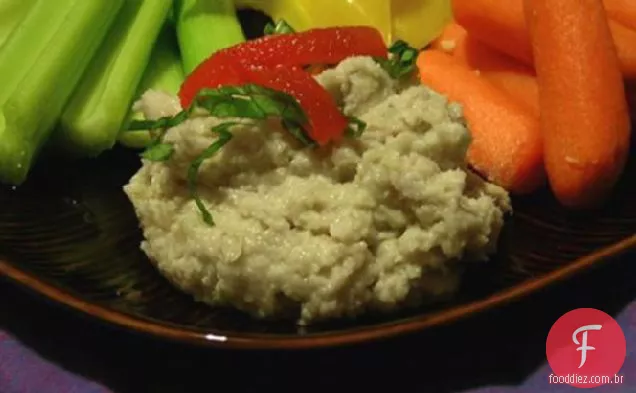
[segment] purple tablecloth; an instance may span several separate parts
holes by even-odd
[[[48,362],[30,349],[22,345],[16,340],[4,332],[0,332],[0,393],[111,393],[109,389],[101,385],[71,373],[52,363]],[[620,374],[624,376],[624,383],[619,385],[607,385],[593,389],[594,392],[621,393],[636,392],[636,314],[636,301],[618,316],[617,320],[626,334],[627,348],[627,358]],[[465,393],[526,393],[545,392],[556,393],[581,391],[566,385],[549,385],[548,376],[551,372],[547,364],[527,379],[521,386],[511,387],[488,387],[477,389],[464,390]]]
[[[105,393],[110,391],[104,387],[93,382],[77,376],[52,363],[48,362],[4,332],[0,332],[0,393],[44,393],[48,392],[61,393]]]
[[[581,392],[576,388],[548,383],[550,369],[545,360],[545,338],[552,323],[562,314],[574,308],[587,307],[599,308],[615,316],[626,336],[627,358],[619,375],[623,376],[623,383],[594,388],[590,392],[636,393],[636,269],[631,262],[636,260],[633,254],[624,259],[557,290],[547,291],[523,302],[456,326],[445,327],[438,332],[402,338],[396,343],[389,341],[378,347],[352,348],[337,352],[268,355],[262,352],[242,353],[184,348],[113,330],[49,305],[14,288],[5,294],[0,283],[0,393],[158,393],[181,393],[217,391],[214,384],[234,383],[233,393],[267,390],[309,392],[342,391],[341,381],[348,378],[354,381],[371,377],[359,391],[388,391],[399,393],[540,393]],[[343,391],[358,391],[352,387]],[[241,378],[241,371],[249,374]],[[409,381],[395,381],[403,377]]]

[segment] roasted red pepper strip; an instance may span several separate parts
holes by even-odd
[[[230,55],[245,63],[267,66],[285,65],[290,66],[302,66],[318,64],[336,64],[348,57],[361,56],[388,57],[387,48],[379,31],[374,28],[366,26],[353,26],[349,27],[327,28],[318,28],[302,32],[267,36],[216,52]]]
[[[218,55],[210,58],[204,64],[207,66],[197,68],[184,82],[181,87],[179,94],[182,107],[185,108],[189,107],[199,91],[203,88],[217,88],[225,85],[232,85],[237,86],[247,83],[245,79],[245,66],[238,62],[235,58],[225,55]]]
[[[310,138],[320,145],[339,139],[348,125],[348,121],[339,110],[333,97],[307,72],[296,67],[279,66],[272,68],[251,69],[248,79],[248,83],[253,83],[289,94],[295,98],[306,113],[309,123],[305,128]]]
[[[216,88],[223,86],[250,84],[255,84],[286,93],[294,97],[306,113],[309,123],[303,125],[311,139],[320,145],[324,145],[330,141],[339,139],[349,122],[340,112],[332,96],[307,72],[296,67],[279,66],[270,68],[259,66],[248,67],[230,60],[227,64],[219,61],[218,67],[213,68],[213,72],[206,74],[205,86],[200,86],[195,90],[188,92],[185,102],[186,106],[193,100],[198,90],[202,87]]]
[[[295,97],[306,112],[310,122],[310,135],[319,145],[342,136],[347,126],[347,120],[339,111],[335,102],[328,92],[313,79],[310,74],[298,67],[319,64],[335,64],[351,56],[369,56],[386,58],[388,53],[381,34],[374,28],[363,26],[314,29],[297,33],[274,35],[246,42],[217,52],[196,68],[188,77],[181,87],[180,96],[182,107],[188,107],[201,88],[214,88],[226,85],[238,85],[253,83],[285,92]]]
[[[224,83],[235,78],[231,63],[239,62],[248,65],[274,66],[278,65],[295,66],[302,66],[320,64],[335,64],[349,57],[358,55],[362,56],[387,57],[388,53],[381,35],[375,28],[364,26],[360,27],[346,27],[315,29],[297,33],[273,35],[246,42],[217,52],[197,67],[188,77],[181,87],[180,95],[182,104],[185,108],[202,87],[213,87],[217,80]]]

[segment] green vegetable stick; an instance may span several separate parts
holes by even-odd
[[[38,0],[26,17],[12,33],[0,50],[0,137],[0,182],[16,185],[24,182],[35,159],[49,135],[65,104],[104,38],[124,0],[95,1],[77,0]]]
[[[35,0],[0,0],[0,48],[4,44],[9,36],[22,21],[33,7]]]
[[[143,78],[136,93],[136,98],[139,98],[148,89],[158,90],[173,94],[177,94],[180,87],[183,82],[185,77],[182,66],[177,43],[175,35],[170,24],[166,24],[162,30],[153,50],[150,61],[147,67]],[[123,145],[133,148],[142,148],[148,145],[151,139],[150,134],[146,131],[126,131],[125,129],[131,120],[139,120],[143,119],[143,115],[131,109],[127,119],[119,136],[119,142]]]
[[[64,111],[58,128],[55,133],[55,142],[71,155],[93,157],[112,147],[116,141],[150,57],[152,49],[172,5],[172,0],[127,0],[107,38],[90,65],[78,88],[74,93]]]
[[[221,49],[246,41],[235,9],[233,0],[175,0],[175,7],[177,35],[182,57],[184,72],[189,74],[202,62],[212,54]]]

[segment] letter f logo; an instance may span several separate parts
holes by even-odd
[[[572,339],[574,343],[581,346],[577,348],[577,351],[581,351],[581,362],[578,368],[581,368],[585,364],[586,360],[586,355],[588,350],[595,350],[595,348],[587,345],[588,333],[589,330],[601,330],[602,326],[600,325],[585,325],[587,326],[582,326],[575,330],[572,336]],[[582,343],[577,339],[577,335],[582,332]]]

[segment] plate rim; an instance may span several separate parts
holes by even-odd
[[[9,259],[0,257],[0,276],[53,302],[113,327],[155,338],[184,344],[225,349],[290,350],[336,347],[386,339],[456,322],[475,314],[513,302],[551,285],[569,278],[576,274],[610,259],[636,249],[636,233],[621,240],[576,259],[553,271],[494,293],[489,296],[434,313],[428,316],[421,315],[393,321],[335,332],[320,333],[294,337],[271,334],[235,334],[226,331],[210,329],[199,331],[140,317],[79,297],[60,287],[41,279],[37,274],[25,271],[11,263]]]

